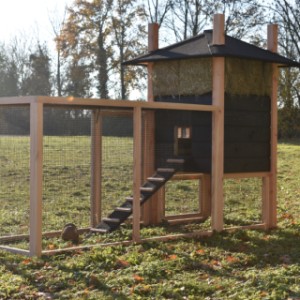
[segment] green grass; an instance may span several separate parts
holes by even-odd
[[[278,179],[278,229],[268,232],[250,230],[216,234],[211,238],[187,239],[170,242],[155,242],[138,245],[95,248],[88,251],[82,251],[39,258],[29,258],[0,251],[0,299],[212,299],[300,299],[300,209],[298,201],[300,193],[299,179],[300,169],[300,144],[297,140],[279,144]],[[60,229],[66,223],[71,221],[81,226],[87,225],[89,221],[89,152],[90,147],[89,140],[83,137],[45,138],[44,169],[44,209],[43,222],[44,230]],[[6,140],[1,136],[0,175],[1,196],[0,201],[0,227],[3,233],[18,232],[23,233],[28,230],[28,200],[29,168],[28,139],[24,138]],[[104,170],[104,209],[107,213],[123,196],[131,192],[132,164],[132,139],[117,140],[105,138],[104,149],[114,149],[105,151],[103,159],[107,166]],[[249,224],[260,220],[260,181],[256,179],[238,181],[225,180],[225,226]],[[198,191],[198,185],[188,181],[177,181],[170,184],[167,194],[167,214],[184,213],[197,210],[195,202]],[[193,224],[171,227],[165,224],[142,228],[143,237],[162,235],[172,232],[191,232],[200,228],[209,228],[209,220],[204,224]],[[131,239],[131,225],[124,225],[121,229],[110,235],[86,237],[82,236],[81,244],[126,239]],[[43,249],[52,249],[68,246],[68,243],[62,243],[59,238],[43,239]],[[26,248],[28,244],[24,242],[15,245]],[[18,165],[18,160],[26,160],[22,167]]]

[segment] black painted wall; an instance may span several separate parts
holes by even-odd
[[[270,98],[265,96],[250,96],[230,95],[226,94],[225,99],[224,166],[224,173],[256,172],[269,171],[270,167]],[[156,112],[156,163],[157,167],[165,165],[166,159],[176,157],[174,152],[175,140],[175,126],[191,127],[192,143],[192,155],[187,157],[180,157],[186,159],[186,164],[183,171],[202,172],[209,173],[211,169],[212,121],[212,113],[206,112],[170,111],[161,110]],[[171,96],[157,97],[154,101],[165,102],[211,104],[211,93],[199,96]]]

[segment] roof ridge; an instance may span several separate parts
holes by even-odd
[[[123,63],[127,65],[131,64],[136,65],[144,65],[150,62],[170,60],[175,60],[205,57],[232,57],[257,60],[276,63],[280,66],[291,67],[300,67],[300,62],[295,61],[280,54],[239,39],[226,34],[225,35],[225,45],[212,45],[213,36],[213,30],[209,29],[202,32],[202,33],[195,36],[168,46],[154,50]]]

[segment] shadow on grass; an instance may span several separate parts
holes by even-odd
[[[85,271],[82,267],[82,263],[73,267],[68,267],[62,264],[60,259],[66,260],[77,254],[71,253],[62,255],[49,256],[40,258],[30,258],[9,254],[0,257],[0,263],[4,268],[4,272],[10,276],[16,276],[19,278],[20,286],[15,285],[15,289],[11,289],[9,277],[7,288],[6,298],[1,298],[2,294],[0,294],[0,299],[13,299],[9,296],[14,295],[14,299],[59,299],[62,294],[64,295],[63,299],[90,299],[88,293],[99,292],[104,299],[109,299],[124,300],[129,298],[118,291],[113,291],[105,282],[105,277],[101,277]],[[2,282],[0,287],[0,293],[4,288]],[[72,290],[77,292],[72,294]],[[24,286],[28,286],[25,290]]]
[[[300,244],[300,228],[297,226],[289,228],[280,228],[269,231],[247,230],[238,230],[234,232],[228,232],[216,233],[211,237],[205,239],[206,245],[210,247],[217,247],[229,252],[235,253],[236,252],[241,252],[249,255],[252,259],[248,261],[248,266],[253,265],[263,267],[267,265],[275,266],[279,265],[300,264],[300,258],[299,254]]]

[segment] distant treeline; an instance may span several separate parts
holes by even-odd
[[[90,111],[80,110],[73,110],[46,108],[44,111],[44,135],[49,135],[56,136],[62,135],[66,136],[75,135],[91,135],[91,115]],[[0,135],[29,135],[30,122],[29,119],[29,107],[0,107]],[[290,108],[280,108],[278,111],[278,136],[280,139],[295,138],[300,138],[300,110],[297,106]],[[103,116],[103,136],[115,136],[124,137],[133,136],[133,121],[131,116],[121,115],[123,116],[111,116]]]
[[[46,108],[44,111],[44,135],[57,136],[91,135],[91,112],[88,110],[70,110],[62,109]],[[0,135],[29,135],[30,131],[29,108],[25,107],[20,108],[14,107],[0,109]],[[126,116],[103,116],[102,133],[105,136],[110,136],[125,137],[133,135],[133,121],[131,116]]]

